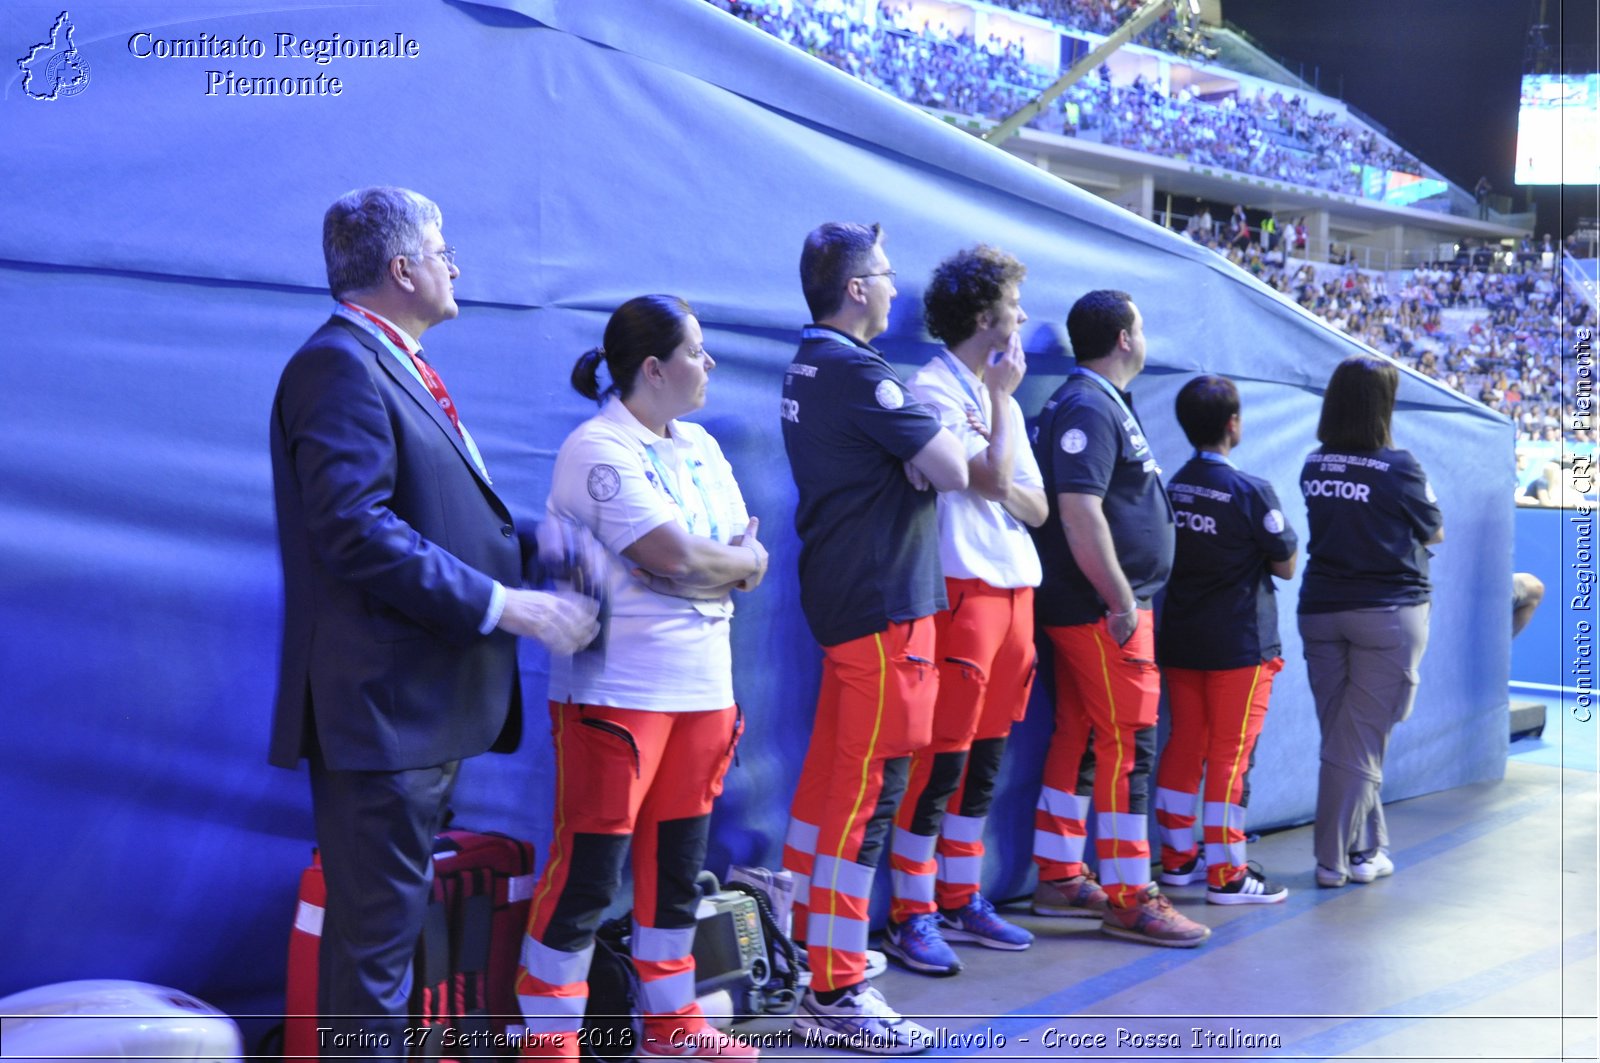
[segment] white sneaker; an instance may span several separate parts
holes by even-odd
[[[1350,879],[1357,883],[1368,884],[1381,877],[1392,875],[1395,869],[1392,861],[1384,849],[1377,849],[1368,854],[1350,854]]]
[[[864,982],[852,988],[831,1005],[822,1004],[811,989],[806,991],[795,1024],[808,1045],[818,1044],[871,1054],[896,1055],[921,1053],[933,1045],[933,1033],[915,1022],[904,1018],[891,1007],[877,989]]]

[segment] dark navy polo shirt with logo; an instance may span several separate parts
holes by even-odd
[[[1188,461],[1166,487],[1176,516],[1176,551],[1157,632],[1157,659],[1160,666],[1206,670],[1221,670],[1253,666],[1281,655],[1276,596],[1268,563],[1287,561],[1294,553],[1299,540],[1288,524],[1271,483],[1241,471],[1219,454],[1202,454]]]
[[[1310,556],[1303,580],[1298,612],[1317,613],[1417,604],[1431,600],[1427,549],[1422,545],[1442,527],[1442,516],[1434,494],[1419,463],[1408,451],[1385,448],[1374,451],[1349,453],[1319,450],[1309,455],[1301,473],[1301,487],[1308,511]]]
[[[1087,370],[1075,370],[1042,408],[1036,432],[1035,450],[1044,480],[1049,513],[1046,522],[1034,532],[1045,576],[1036,596],[1036,618],[1045,626],[1068,626],[1097,622],[1108,608],[1072,558],[1060,519],[1058,494],[1077,493],[1100,496],[1119,564],[1141,606],[1145,608],[1171,572],[1174,544],[1174,517],[1159,477],[1159,469],[1132,408],[1131,396],[1115,389],[1102,377]]]
[[[947,607],[939,554],[936,491],[917,491],[905,476],[904,463],[917,454],[942,428],[935,410],[914,400],[894,370],[876,350],[834,330],[813,325],[802,332],[802,342],[785,375],[780,413],[784,444],[798,492],[795,521],[802,544],[799,562],[802,607],[815,639],[826,647],[886,630],[890,623],[927,617]]]

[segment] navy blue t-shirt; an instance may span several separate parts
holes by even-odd
[[[1318,450],[1309,455],[1301,473],[1301,487],[1308,510],[1310,555],[1301,589],[1299,613],[1319,613],[1423,603],[1431,599],[1426,543],[1443,524],[1436,498],[1417,460],[1407,451],[1385,447],[1374,452],[1341,453]]]
[[[1072,557],[1060,519],[1058,495],[1066,492],[1100,496],[1119,565],[1141,606],[1147,606],[1169,577],[1174,549],[1174,516],[1159,477],[1159,469],[1126,392],[1117,392],[1119,403],[1101,376],[1074,370],[1041,410],[1035,436],[1035,451],[1045,483],[1048,518],[1034,533],[1043,568],[1043,581],[1036,595],[1036,618],[1045,626],[1069,626],[1097,622],[1108,608]]]
[[[1193,457],[1171,480],[1167,488],[1177,520],[1176,551],[1157,632],[1157,662],[1164,667],[1210,670],[1250,667],[1281,655],[1276,598],[1269,563],[1286,561],[1294,554],[1298,541],[1269,482],[1243,472],[1219,455]]]
[[[929,616],[947,607],[938,543],[936,491],[917,491],[906,478],[904,467],[942,428],[935,410],[914,400],[890,365],[876,350],[834,330],[813,325],[805,330],[793,363],[786,370],[780,413],[784,444],[798,492],[795,523],[802,545],[799,562],[802,609],[819,644],[830,646],[886,630],[889,624]]]

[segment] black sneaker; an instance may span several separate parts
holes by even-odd
[[[1197,854],[1179,868],[1169,870],[1163,867],[1159,874],[1158,879],[1161,884],[1172,886],[1179,886],[1204,881],[1206,877],[1206,863],[1203,855]]]
[[[1209,887],[1207,893],[1207,903],[1226,905],[1259,904],[1272,904],[1284,901],[1288,895],[1288,888],[1267,879],[1254,867],[1247,867],[1244,874],[1222,887]]]

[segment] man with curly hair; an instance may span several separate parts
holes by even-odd
[[[891,856],[894,901],[884,950],[914,971],[951,976],[963,968],[948,941],[963,941],[1003,950],[1026,950],[1033,935],[1003,919],[979,891],[984,827],[1003,750],[1012,725],[1025,711],[1034,672],[1033,589],[1041,580],[1040,562],[1028,530],[1047,516],[1042,477],[1027,441],[1023,413],[1012,395],[1026,372],[1019,328],[1027,319],[1019,298],[1026,267],[1004,251],[982,245],[953,254],[936,268],[923,297],[926,329],[946,346],[908,382],[912,395],[936,410],[943,425],[962,442],[968,469],[968,487],[938,495],[939,552],[949,606],[935,615],[936,657],[940,677],[930,744],[912,755],[908,785],[897,814]]]

